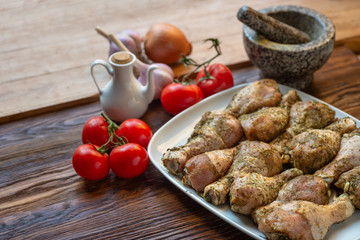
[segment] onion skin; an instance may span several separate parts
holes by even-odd
[[[149,30],[144,38],[144,44],[145,52],[148,58],[154,62],[167,64],[171,64],[176,62],[180,59],[182,54],[186,56],[190,54],[192,50],[192,45],[187,39],[182,31],[176,27],[170,24],[166,23],[159,23],[152,26]]]

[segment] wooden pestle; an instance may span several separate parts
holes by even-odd
[[[306,33],[265,14],[263,14],[247,6],[244,6],[239,9],[237,16],[238,20],[254,30],[258,33],[262,35],[269,40],[280,43],[289,44],[298,44],[310,42],[311,40],[310,36]]]
[[[125,51],[129,51],[129,49],[114,35],[116,34],[108,34],[106,31],[99,27],[96,27],[95,30],[101,35],[115,43],[120,50]]]

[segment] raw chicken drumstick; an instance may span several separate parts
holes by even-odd
[[[335,111],[331,109],[328,105],[319,102],[313,101],[309,101],[305,102],[297,102],[291,107],[290,114],[290,126],[296,135],[308,129],[312,128],[316,129],[320,129],[325,127],[334,121]]]
[[[289,115],[291,106],[301,99],[298,94],[295,90],[290,90],[282,96],[281,101],[279,107],[263,107],[251,113],[241,115],[239,118],[240,123],[248,140],[269,142],[282,133],[286,128],[288,124],[289,120]]]
[[[241,115],[239,118],[240,123],[248,140],[254,140],[268,142],[273,139],[285,130],[287,124],[289,119],[287,111],[285,108],[277,107],[264,107],[252,113]]]
[[[256,173],[241,173],[239,177],[238,175],[232,184],[230,190],[230,202],[231,210],[235,212],[247,215],[251,213],[255,208],[263,206],[268,204],[274,201],[278,195],[278,193],[283,185],[289,180],[297,176],[302,175],[302,171],[296,168],[292,168],[272,177],[265,177],[260,174]]]
[[[276,81],[271,79],[263,79],[252,83],[243,88],[234,95],[231,101],[226,108],[226,111],[237,118],[241,115],[253,112],[262,107],[266,106],[268,107],[277,106],[281,100],[281,95]]]
[[[311,174],[313,173],[327,164],[336,156],[340,148],[341,136],[344,132],[355,129],[356,126],[355,121],[349,118],[343,118],[333,123],[326,128],[322,129],[309,129],[293,137],[294,138],[285,145],[289,151],[290,161],[291,166],[300,169],[306,174]]]
[[[234,147],[240,140],[243,134],[239,121],[234,117],[222,111],[212,111],[204,114],[201,119],[196,125],[192,134],[185,145],[174,147],[167,150],[164,154],[162,160],[165,167],[173,174],[182,174],[186,161],[192,157],[209,151]]]
[[[300,200],[309,201],[321,205],[328,204],[331,193],[328,185],[322,178],[312,175],[302,175],[292,179],[285,184],[280,191],[278,195],[276,201],[287,202],[294,200]]]
[[[267,239],[275,240],[276,239],[292,239],[305,240],[309,239],[318,240],[324,239],[331,225],[335,223],[342,222],[353,214],[354,208],[347,194],[342,194],[327,205],[319,205],[313,202],[298,200],[286,202],[275,201],[266,206],[258,208],[252,214],[254,220],[258,225],[259,230],[266,235]]]
[[[216,150],[208,152],[195,156],[191,158],[186,162],[184,172],[184,176],[182,182],[190,186],[194,189],[199,192],[203,192],[204,188],[211,183],[224,176],[233,161],[234,153],[236,149],[235,147],[233,148],[220,150]]]
[[[328,105],[318,102],[314,101],[310,101],[304,102],[296,101],[297,97],[291,96],[296,102],[291,105],[289,116],[289,125],[285,132],[280,135],[269,143],[278,150],[281,155],[286,152],[286,144],[296,135],[308,129],[312,128],[317,129],[322,128],[326,126],[334,121],[335,113]],[[289,107],[285,100],[281,105]],[[284,161],[285,163],[289,160],[285,158]]]
[[[321,169],[315,172],[315,176],[316,175],[323,178],[326,182],[331,183],[337,180],[341,174],[350,170],[355,167],[360,166],[360,128],[358,128],[350,133],[343,135],[341,142],[340,149],[335,158],[328,164]]]
[[[290,90],[282,96],[281,101],[279,106],[288,110],[289,113],[291,108],[291,107],[297,102],[303,101],[302,100],[300,96],[299,96],[297,91],[293,89]]]
[[[340,176],[338,180],[335,184],[336,187],[343,189],[345,193],[348,193],[351,200],[353,204],[356,208],[360,209],[360,166],[358,166],[340,175]]]
[[[326,130],[331,130],[337,132],[339,132],[341,136],[345,134],[345,133],[349,133],[355,130],[356,128],[356,122],[352,119],[349,117],[345,117],[335,121],[335,122],[329,125],[324,128]]]
[[[205,187],[203,196],[205,200],[214,204],[219,205],[225,203],[230,189],[231,184],[234,178],[242,172],[255,172],[263,175],[269,177],[273,176],[281,172],[282,168],[282,162],[279,153],[273,149],[272,149],[270,145],[264,142],[256,141],[249,141],[247,140],[240,143],[237,147],[236,151],[234,155],[234,159],[232,164],[226,175],[213,183]]]

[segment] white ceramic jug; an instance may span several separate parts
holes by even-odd
[[[140,118],[146,111],[154,96],[155,90],[153,76],[153,72],[157,67],[153,65],[148,68],[147,73],[147,82],[144,87],[135,77],[133,73],[133,66],[136,59],[136,56],[130,52],[122,51],[123,52],[118,52],[111,55],[108,60],[111,66],[102,59],[98,59],[93,62],[91,66],[91,74],[100,94],[100,103],[105,114],[115,121],[120,122],[130,118]],[[106,85],[103,89],[100,89],[94,77],[93,70],[96,65],[101,65],[105,67],[110,75],[113,77]]]

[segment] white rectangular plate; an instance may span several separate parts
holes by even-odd
[[[149,155],[152,162],[159,171],[171,182],[177,187],[201,205],[216,215],[248,235],[256,239],[265,239],[264,235],[258,231],[257,227],[249,217],[232,212],[227,205],[221,206],[216,206],[207,202],[194,190],[182,184],[181,179],[169,173],[162,163],[161,159],[164,152],[169,148],[180,145],[185,144],[187,139],[192,132],[195,125],[206,111],[218,110],[223,109],[227,106],[236,92],[247,84],[242,84],[216,94],[202,101],[187,109],[170,120],[155,133],[150,142],[148,148]],[[325,239],[329,240],[360,239],[360,211],[356,210],[352,216],[343,222],[332,226]],[[341,118],[349,116],[354,119],[358,127],[360,127],[360,121],[338,109],[329,105],[336,113],[336,117]],[[316,98],[297,90],[303,101],[314,100],[327,104]],[[279,84],[281,94],[285,93],[292,88]]]

